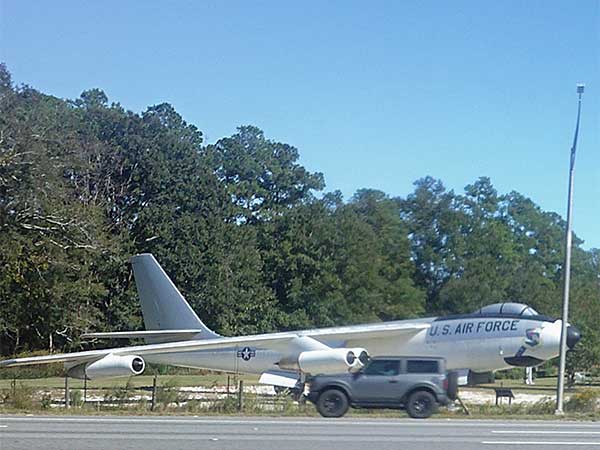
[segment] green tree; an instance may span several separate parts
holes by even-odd
[[[410,241],[411,255],[416,267],[416,272],[414,277],[416,285],[426,292],[426,306],[427,312],[435,314],[445,312],[445,308],[440,299],[440,292],[449,280],[460,273],[462,269],[459,255],[463,252],[464,242],[462,228],[466,219],[464,212],[458,207],[458,200],[453,191],[447,191],[442,182],[431,177],[426,177],[415,182],[415,190],[405,199],[400,201],[400,216],[407,225]]]
[[[319,173],[311,173],[298,163],[299,154],[297,149],[287,144],[266,139],[262,130],[252,126],[241,126],[233,136],[219,140],[216,144],[208,147],[207,152],[212,156],[216,174],[226,187],[236,210],[235,220],[254,222],[267,220],[306,200],[313,190],[321,190],[324,186],[323,176]]]

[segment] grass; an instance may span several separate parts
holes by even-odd
[[[170,382],[175,383],[179,386],[225,386],[227,383],[227,374],[210,373],[202,375],[158,375],[159,382]],[[63,377],[51,377],[45,378],[17,379],[17,384],[37,389],[63,389],[65,381]],[[127,378],[88,380],[87,385],[87,389],[98,389],[122,387],[127,383]],[[130,378],[130,387],[135,388],[137,387],[152,386],[153,382],[153,375],[142,375]],[[246,385],[258,384],[258,376],[246,375],[239,375],[236,377],[230,374],[230,382],[233,390],[234,384],[234,379],[243,380]],[[84,380],[69,379],[69,387],[72,389],[83,389],[84,385]],[[0,389],[11,389],[13,380],[9,379],[0,380]]]
[[[185,406],[174,408],[158,408],[154,411],[150,411],[148,405],[123,408],[106,408],[98,409],[93,405],[87,404],[81,407],[68,409],[63,408],[41,409],[19,409],[0,406],[0,414],[72,415],[107,416],[180,416],[196,417],[201,416],[217,416],[240,417],[256,416],[269,417],[320,417],[313,404],[297,405],[283,409],[283,408],[272,411],[251,407],[247,407],[240,413],[231,401],[228,405],[218,405],[208,408],[199,408],[196,403],[190,402]],[[525,409],[504,407],[477,407],[469,405],[471,414],[467,416],[461,410],[451,411],[443,409],[432,417],[439,419],[492,420],[543,420],[600,421],[600,413],[587,413],[567,412],[562,416],[557,416],[552,412],[531,412]],[[405,411],[385,409],[350,409],[345,417],[362,418],[372,418],[405,419],[409,416]]]
[[[516,393],[539,394],[553,395],[556,390],[557,382],[557,377],[536,378],[534,385],[525,385],[521,379],[500,379],[493,383],[479,385],[474,389],[489,390],[500,387],[511,388]],[[566,388],[566,392],[577,392],[583,389],[593,389],[600,392],[600,382],[596,382],[589,384],[578,384],[571,388]]]
[[[152,386],[153,376],[149,375],[123,379],[88,381],[88,400],[91,392],[114,402],[114,406],[91,404],[83,404],[81,396],[83,380],[69,380],[74,408],[52,407],[51,397],[60,398],[64,387],[64,378],[57,377],[17,380],[13,390],[12,380],[0,380],[0,413],[98,414],[135,415],[205,415],[221,414],[230,415],[296,416],[307,417],[318,416],[312,404],[299,404],[284,396],[277,397],[269,410],[264,407],[269,400],[248,392],[244,394],[244,412],[238,412],[236,395],[208,401],[185,400],[177,387],[184,386],[201,386],[207,388],[227,385],[227,374],[209,373],[188,375],[162,375],[158,376],[157,406],[154,412],[150,411],[150,401],[142,401],[135,404],[127,404],[137,388]],[[504,404],[497,407],[491,404],[468,404],[471,414],[468,418],[489,419],[497,418],[508,419],[556,419],[553,400],[543,400],[532,404]],[[600,388],[596,386],[578,386],[569,392],[570,397],[565,404],[565,419],[578,420],[600,420]],[[499,380],[495,383],[479,386],[472,390],[483,391],[502,386],[512,388],[515,394],[526,393],[554,395],[556,378],[537,379],[537,384],[533,386],[524,385],[520,380]],[[359,417],[406,417],[405,412],[393,410],[350,410],[349,415]],[[453,411],[442,409],[437,418],[467,418],[461,409]],[[237,380],[243,379],[245,386],[255,385],[258,381],[257,376],[239,376]],[[234,375],[229,375],[232,391],[236,389]]]
[[[501,387],[511,388],[519,393],[544,394],[553,394],[556,389],[556,376],[546,378],[538,378],[535,385],[524,385],[522,380],[512,379],[497,380],[495,383],[478,385],[475,389],[483,390]],[[172,382],[179,386],[226,386],[228,374],[216,373],[185,375],[158,375],[159,382]],[[36,389],[58,389],[64,387],[64,377],[17,379],[17,383]],[[87,385],[88,389],[113,388],[123,386],[127,383],[127,378],[119,378],[115,379],[88,380]],[[130,384],[133,388],[153,385],[153,375],[142,375],[130,378]],[[235,379],[244,381],[245,386],[258,384],[258,376],[254,375],[229,375],[232,389],[235,383]],[[589,385],[578,385],[573,389],[568,389],[569,392],[577,392],[583,389],[594,389],[600,391],[600,383],[593,383]],[[82,389],[84,385],[83,380],[69,379],[69,386],[74,389]],[[0,379],[0,389],[9,389],[12,385],[13,379]]]

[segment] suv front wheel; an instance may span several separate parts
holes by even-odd
[[[347,411],[349,407],[349,403],[347,395],[342,391],[335,389],[330,389],[321,393],[318,398],[316,406],[319,413],[324,417],[342,417]]]
[[[436,399],[429,391],[420,390],[411,394],[406,405],[406,409],[410,417],[422,419],[430,417],[435,412],[437,405]]]

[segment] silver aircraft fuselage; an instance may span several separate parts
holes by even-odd
[[[388,337],[366,338],[357,337],[342,342],[338,340],[320,339],[323,343],[332,347],[353,346],[366,348],[371,356],[396,355],[445,357],[448,369],[469,369],[477,372],[501,370],[516,366],[527,366],[539,364],[558,355],[561,327],[561,321],[536,316],[527,317],[492,315],[479,317],[466,315],[454,318],[450,317],[429,318],[394,322],[399,323],[422,323],[430,326],[407,338],[392,335]],[[256,374],[279,369],[277,362],[290,353],[288,349],[277,349],[245,345],[213,350],[151,355],[145,357],[149,362],[196,368],[202,368]],[[311,330],[297,332],[298,336],[310,335]],[[356,325],[364,328],[367,332],[370,325]]]

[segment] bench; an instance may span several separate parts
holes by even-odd
[[[500,405],[499,404],[499,399],[502,398],[508,398],[509,400],[509,405],[511,405],[512,401],[515,397],[511,389],[510,388],[506,388],[500,387],[502,388],[495,388],[496,400],[496,406]]]

